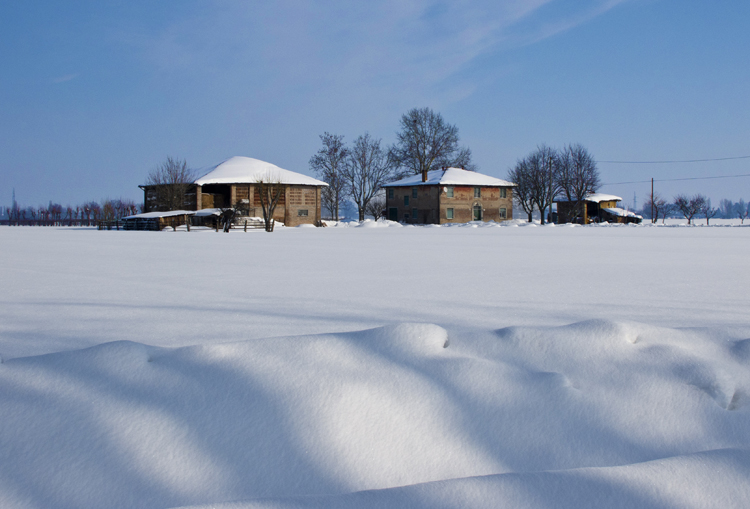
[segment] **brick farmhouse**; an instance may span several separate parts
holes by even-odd
[[[401,180],[384,185],[386,196],[386,217],[390,220],[416,224],[430,224],[463,223],[473,221],[502,221],[512,219],[513,183],[483,174],[458,168],[443,168],[408,177]]]

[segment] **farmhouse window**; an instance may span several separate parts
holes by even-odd
[[[418,219],[418,211],[415,207],[413,210],[412,208],[412,216],[415,221]]]
[[[404,197],[404,206],[408,206],[409,204],[409,197],[410,196],[406,195]]]
[[[481,196],[481,188],[479,187],[474,187],[474,197],[476,198],[480,198]]]
[[[389,188],[388,191],[388,197],[389,199],[393,199],[394,197],[394,190],[393,188]]]
[[[507,196],[507,189],[505,188],[500,188],[500,198],[506,198]]]
[[[415,186],[413,189],[412,187],[412,198],[417,199],[418,195],[418,190]]]
[[[452,208],[447,208],[446,211],[446,218],[449,219],[453,219],[454,217],[454,209]]]
[[[507,212],[506,208],[500,208],[499,211],[499,216],[504,219],[507,218]]]
[[[447,187],[446,194],[447,197],[450,198],[454,197],[454,188],[452,187]]]
[[[308,210],[306,209],[302,209],[298,210],[298,216],[303,217],[307,217],[308,215]]]

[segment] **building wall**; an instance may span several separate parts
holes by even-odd
[[[396,187],[386,188],[386,218],[393,219],[393,209],[396,209],[396,220],[409,223],[426,224],[465,223],[473,220],[474,206],[479,205],[482,210],[481,221],[502,221],[512,219],[512,188],[486,187],[480,187],[479,197],[475,197],[475,187],[471,186],[433,186]],[[448,188],[453,188],[453,197],[448,196]],[[505,208],[505,217],[501,216],[501,208]],[[449,209],[453,210],[453,217],[449,218]],[[504,188],[505,197],[501,197]],[[415,220],[414,215],[415,211],[417,215]]]
[[[283,185],[282,193],[277,203],[273,216],[274,220],[281,222],[288,226],[297,226],[303,224],[320,224],[320,189],[315,186],[291,185]],[[251,184],[233,184],[232,188],[236,206],[244,211],[249,216],[262,217],[263,213],[259,187]]]

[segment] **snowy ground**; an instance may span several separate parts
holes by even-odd
[[[190,505],[230,508],[401,507],[746,507],[750,496],[750,331],[748,304],[750,227],[724,227],[598,226],[382,227],[280,228],[275,232],[137,232],[0,227],[0,459],[0,507],[173,507]]]

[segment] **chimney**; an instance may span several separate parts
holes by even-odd
[[[422,171],[422,182],[426,182],[427,180],[427,171],[428,170],[424,169]]]

